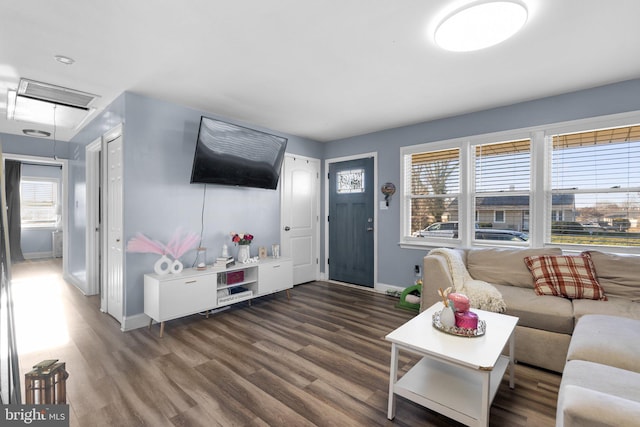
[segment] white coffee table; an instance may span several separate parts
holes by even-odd
[[[509,387],[514,389],[514,330],[519,318],[511,316],[473,309],[480,319],[486,321],[486,331],[483,336],[470,338],[451,335],[434,328],[432,324],[432,315],[443,308],[443,303],[437,303],[386,336],[386,339],[392,343],[391,353],[388,419],[395,418],[395,396],[399,395],[469,426],[488,426],[490,407],[505,372],[509,367],[510,373]],[[398,357],[400,349],[421,355],[422,359],[398,380]],[[508,342],[509,356],[500,355]]]

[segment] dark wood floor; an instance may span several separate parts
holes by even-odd
[[[59,261],[48,261],[20,263],[13,268],[15,302],[22,378],[35,362],[54,357],[65,362],[70,375],[67,384],[72,426],[245,426],[329,426],[450,426],[459,424],[399,397],[396,418],[390,422],[386,417],[389,374],[390,344],[382,337],[412,317],[413,313],[393,308],[398,299],[354,288],[319,282],[295,286],[288,301],[284,293],[241,304],[207,318],[197,315],[167,323],[164,338],[158,338],[158,326],[122,333],[116,321],[99,311],[99,298],[85,296],[61,279]],[[516,371],[516,389],[511,391],[504,380],[491,409],[491,426],[553,426],[560,375],[518,364]],[[401,363],[405,371],[415,360],[413,356],[401,352]]]

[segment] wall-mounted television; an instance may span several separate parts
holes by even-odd
[[[277,188],[279,178],[287,143],[287,138],[201,116],[200,124],[191,176],[191,183],[203,183],[273,189]]]

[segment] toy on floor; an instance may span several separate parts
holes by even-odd
[[[418,312],[420,308],[421,293],[422,289],[422,280],[417,280],[415,285],[408,287],[402,292],[400,296],[400,301],[396,305],[396,307]]]

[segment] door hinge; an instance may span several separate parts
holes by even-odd
[[[316,264],[319,264],[319,260],[320,259],[316,258]]]
[[[330,220],[330,216],[327,216],[327,222],[331,221]]]
[[[327,259],[327,265],[331,264],[330,263],[330,261],[328,257]]]
[[[327,179],[330,179],[330,173],[327,173]]]

